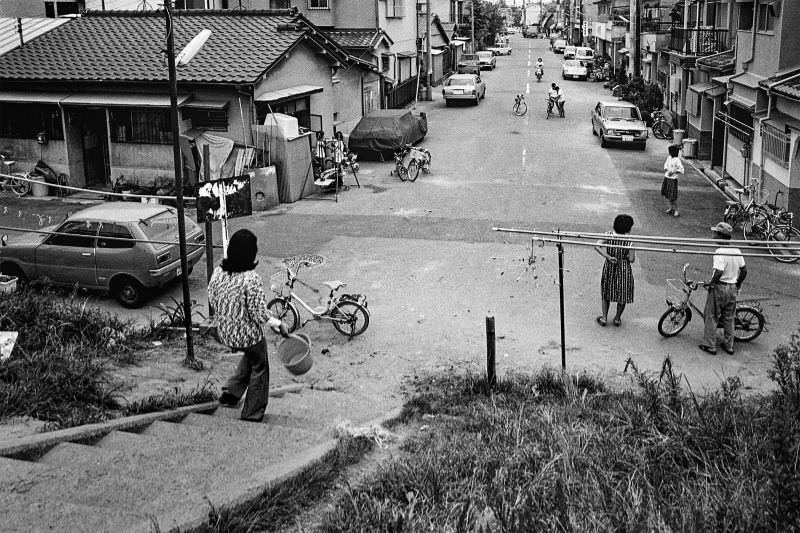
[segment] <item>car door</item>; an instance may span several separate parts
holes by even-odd
[[[66,221],[55,230],[55,234],[51,235],[38,246],[35,251],[36,272],[37,277],[45,277],[57,284],[77,284],[87,287],[93,287],[97,285],[96,277],[95,244],[99,223],[92,221]]]
[[[96,261],[97,282],[99,286],[107,287],[112,275],[123,272],[139,274],[135,277],[142,279],[141,274],[136,272],[137,268],[149,269],[152,265],[146,262],[146,252],[142,251],[142,247],[137,248],[130,230],[125,226],[119,224],[104,222],[99,229],[96,251]],[[130,241],[118,239],[132,239]]]

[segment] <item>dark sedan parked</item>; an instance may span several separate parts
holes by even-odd
[[[391,158],[393,153],[400,150],[407,144],[415,144],[424,138],[428,130],[426,113],[415,115],[405,109],[381,109],[370,112],[361,119],[349,135],[348,148],[362,159]]]
[[[83,288],[109,290],[123,306],[133,308],[141,306],[147,298],[151,289],[162,286],[182,275],[179,255],[177,209],[168,206],[127,202],[112,202],[87,208],[69,216],[61,225],[45,228],[54,234],[28,233],[10,238],[3,234],[0,250],[0,270],[3,274],[15,276],[23,283],[31,279],[46,278],[55,285],[78,286]],[[187,244],[204,244],[204,233],[193,221],[185,216]],[[204,246],[188,246],[188,265],[190,270],[204,254]]]

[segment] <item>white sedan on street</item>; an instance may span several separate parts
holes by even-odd
[[[465,100],[474,102],[475,106],[479,104],[479,100],[485,98],[486,86],[479,76],[474,74],[454,74],[445,82],[442,91],[446,106],[450,106],[451,100]]]
[[[493,70],[496,66],[496,60],[494,52],[490,50],[485,50],[483,51],[478,51],[477,54],[479,61],[480,69],[487,68]]]
[[[586,80],[588,76],[588,70],[583,61],[574,59],[570,59],[565,61],[562,67],[562,79],[581,79]]]

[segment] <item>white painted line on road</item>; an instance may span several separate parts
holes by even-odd
[[[523,148],[522,155],[522,163],[523,167],[525,166],[526,162],[526,148]]]
[[[526,85],[526,94],[530,94],[530,85],[528,82]]]
[[[530,70],[527,70],[527,77],[530,77]]]

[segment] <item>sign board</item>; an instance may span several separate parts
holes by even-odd
[[[247,216],[252,214],[252,205],[250,175],[243,175],[211,181],[199,184],[197,194],[197,219],[200,223]]]

